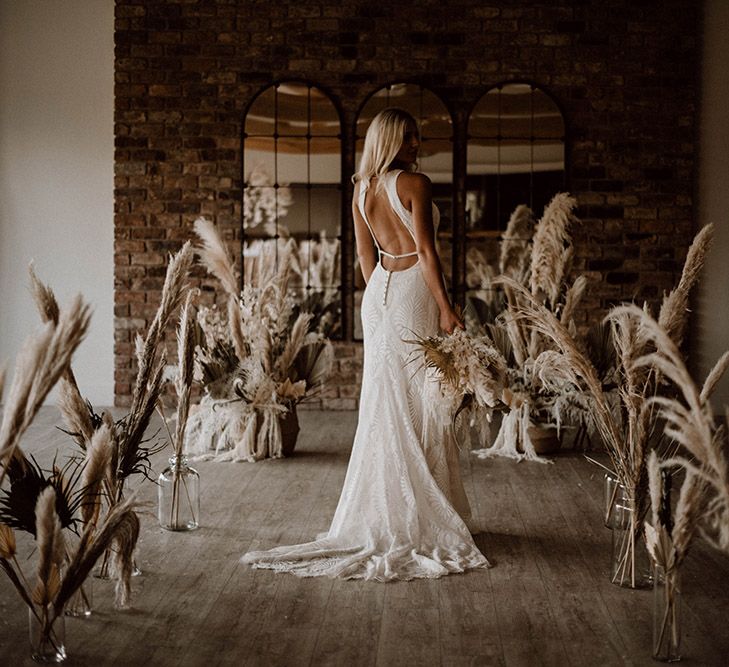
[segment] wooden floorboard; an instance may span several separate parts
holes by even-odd
[[[94,614],[88,619],[67,619],[67,646],[73,665],[289,665],[293,666],[488,665],[650,665],[651,591],[622,589],[609,582],[610,532],[601,525],[602,475],[599,468],[573,452],[559,454],[552,465],[476,459],[462,451],[464,483],[472,503],[475,522],[485,530],[475,539],[494,567],[435,580],[385,584],[298,577],[253,569],[238,560],[245,551],[313,539],[328,528],[343,482],[356,422],[355,413],[304,412],[297,454],[290,459],[257,463],[196,463],[202,482],[201,529],[192,533],[170,533],[159,528],[156,518],[156,486],[146,481],[137,484],[141,498],[149,504],[142,516],[142,532],[137,560],[144,574],[133,580],[133,608],[124,612],[114,609],[112,584],[94,579]],[[683,567],[683,654],[690,665],[722,665],[729,654],[729,559],[697,542]],[[28,665],[27,613],[6,578],[0,579],[0,665]],[[74,447],[56,426],[62,424],[55,408],[44,409],[24,437],[23,447],[48,466],[57,450],[61,463]],[[32,546],[28,536],[19,536],[19,550],[24,556]],[[155,455],[152,465],[157,472],[165,465],[167,453]]]

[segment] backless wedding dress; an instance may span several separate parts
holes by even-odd
[[[414,347],[403,340],[439,333],[439,309],[426,284],[419,263],[400,271],[388,271],[378,262],[364,291],[361,310],[364,345],[364,364],[358,424],[344,485],[329,531],[312,542],[246,553],[241,560],[257,567],[290,572],[299,576],[324,576],[381,581],[433,578],[456,572],[488,566],[488,562],[477,548],[469,531],[470,509],[460,477],[458,454],[445,404],[437,399],[437,380],[413,359]],[[399,199],[396,186],[399,169],[386,173],[384,185],[390,205],[414,239],[412,216]],[[361,180],[358,207],[381,255],[396,257],[380,249],[365,212],[365,199],[370,184]],[[434,225],[438,228],[439,214],[433,206]]]

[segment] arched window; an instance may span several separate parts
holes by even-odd
[[[546,92],[529,83],[504,83],[486,92],[472,110],[468,124],[466,192],[466,294],[488,301],[489,295],[482,292],[490,271],[498,273],[498,255],[499,241],[515,208],[522,203],[529,206],[538,220],[544,207],[555,194],[565,187],[565,123],[559,107]]]
[[[293,270],[289,288],[295,299],[309,310],[313,311],[329,336],[338,337],[341,330],[341,274],[340,270],[342,198],[341,175],[341,126],[339,112],[327,94],[310,84],[298,82],[282,82],[265,89],[256,96],[245,115],[243,141],[242,275],[244,284],[256,284],[279,268],[281,261],[290,262]]]
[[[417,84],[405,83],[395,83],[378,90],[369,97],[358,115],[356,126],[356,166],[358,167],[366,131],[371,121],[378,112],[388,107],[399,107],[409,112],[418,123],[422,135],[418,170],[429,176],[433,184],[433,199],[440,209],[441,220],[438,237],[444,272],[450,279],[451,267],[453,185],[453,127],[450,113],[440,98],[429,90]],[[360,314],[360,306],[364,283],[359,267],[355,266],[355,292],[354,339],[361,339],[362,334]]]

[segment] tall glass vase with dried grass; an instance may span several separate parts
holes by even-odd
[[[543,351],[535,361],[539,376],[558,377],[587,392],[590,398],[592,418],[610,457],[613,471],[624,489],[625,501],[622,533],[617,536],[612,581],[617,584],[634,588],[649,583],[649,579],[641,576],[641,568],[635,564],[643,548],[642,527],[648,508],[647,456],[651,448],[663,449],[671,446],[669,438],[658,432],[655,396],[661,387],[659,370],[638,361],[652,351],[654,345],[642,324],[643,310],[633,305],[614,307],[605,318],[611,325],[620,376],[618,395],[620,400],[617,411],[601,382],[597,370],[563,322],[520,285],[508,280],[506,284],[523,296],[515,316],[529,326],[533,335],[546,336],[554,342],[554,348]],[[708,225],[698,233],[690,248],[679,285],[663,299],[658,320],[666,335],[676,346],[680,345],[685,331],[689,292],[697,280],[710,245],[713,229]]]
[[[169,466],[158,477],[158,517],[161,526],[167,530],[180,531],[194,530],[199,526],[200,514],[200,480],[198,472],[189,466],[183,450],[194,372],[194,322],[191,303],[190,293],[181,311],[177,335],[178,349],[178,367],[175,382],[177,397],[176,425],[173,433],[163,415],[168,434],[175,453],[169,460]]]
[[[115,421],[109,413],[99,416],[88,401],[84,400],[70,367],[65,368],[60,379],[59,405],[69,434],[84,453],[97,431],[103,427],[109,429],[108,445],[110,449],[102,486],[106,514],[125,499],[127,481],[132,475],[142,474],[150,478],[150,457],[166,445],[150,442],[145,434],[160,397],[165,361],[161,348],[166,327],[174,312],[180,304],[193,258],[192,245],[188,242],[169,260],[159,307],[144,338],[138,335],[135,342],[138,368],[129,411],[123,418]],[[130,580],[135,571],[134,553],[139,535],[139,523],[137,519],[134,529],[130,520],[127,525],[128,530],[115,536],[101,559],[98,577],[116,579],[116,605],[120,608],[129,607],[131,590]],[[55,323],[58,319],[58,307],[53,291],[39,280],[31,269],[31,279],[35,301],[44,322]]]
[[[729,366],[729,352],[723,353],[709,373],[700,389],[693,380],[676,343],[664,322],[654,320],[646,313],[638,312],[645,335],[654,343],[654,351],[641,357],[637,363],[651,368],[672,383],[677,391],[674,395],[657,396],[651,399],[660,408],[660,415],[665,421],[665,432],[679,447],[663,459],[652,453],[648,463],[648,468],[652,513],[645,525],[646,541],[655,566],[653,657],[668,662],[680,660],[680,619],[681,584],[680,569],[695,535],[700,535],[717,549],[729,554],[729,464],[726,459],[729,412],[725,415],[725,424],[717,427],[709,399]],[[677,470],[684,470],[678,501],[673,512],[669,495],[670,481]]]

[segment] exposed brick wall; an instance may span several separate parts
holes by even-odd
[[[388,83],[405,80],[429,86],[449,105],[456,126],[464,126],[468,111],[488,88],[502,81],[525,79],[544,87],[560,102],[569,129],[567,182],[579,203],[583,226],[576,231],[576,268],[593,278],[586,303],[587,315],[595,317],[611,303],[627,298],[655,299],[674,282],[692,232],[692,200],[696,142],[699,3],[695,1],[602,0],[488,3],[465,0],[373,3],[369,0],[313,0],[306,2],[158,0],[116,0],[115,131],[115,391],[118,404],[127,403],[132,379],[133,333],[147,323],[156,306],[164,273],[165,255],[190,237],[191,222],[201,213],[217,222],[235,242],[240,218],[240,133],[243,110],[256,92],[272,82],[294,78],[308,80],[330,92],[343,112],[345,144],[349,145],[357,110],[370,93]],[[336,382],[319,401],[326,407],[355,407],[362,353],[356,344],[342,343],[338,351]],[[344,162],[353,168],[351,150]]]

